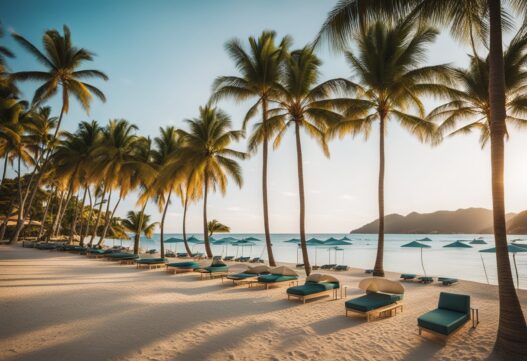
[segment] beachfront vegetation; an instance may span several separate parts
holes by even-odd
[[[209,239],[213,234],[218,233],[229,233],[230,231],[230,227],[226,225],[222,224],[222,223],[215,219],[214,219],[208,222],[208,229]]]
[[[502,39],[502,30],[511,27],[510,16],[500,0],[340,0],[330,13],[319,34],[317,41],[328,40],[336,49],[346,50],[350,40],[368,24],[378,21],[391,22],[409,15],[414,19],[413,23],[418,26],[428,23],[449,29],[452,36],[456,39],[469,44],[475,58],[478,58],[476,51],[477,43],[483,43],[489,50],[488,63],[489,135],[491,146],[491,165],[494,229],[500,298],[500,319],[498,333],[494,349],[498,354],[512,359],[521,357],[527,353],[527,345],[524,341],[527,337],[527,327],[513,281],[507,244],[504,194],[504,169],[506,125],[507,110],[506,105],[506,81]],[[527,0],[510,0],[504,2],[523,19],[519,19],[527,22]]]
[[[2,179],[2,208],[5,212],[0,233],[5,231],[9,217],[16,219],[16,225],[9,235],[15,243],[25,227],[38,217],[42,224],[28,228],[41,239],[47,240],[60,235],[83,242],[88,236],[90,247],[98,235],[100,246],[107,235],[123,235],[124,229],[134,234],[134,253],[139,253],[139,237],[151,235],[156,226],[145,212],[146,205],[153,200],[163,209],[161,220],[163,226],[172,193],[181,198],[184,207],[183,228],[185,247],[190,252],[186,239],[185,222],[188,203],[203,199],[203,231],[207,256],[212,258],[207,217],[207,199],[209,192],[218,189],[225,194],[228,178],[242,186],[241,168],[236,160],[245,158],[247,154],[229,148],[245,134],[233,129],[228,115],[211,105],[227,97],[239,101],[255,99],[243,122],[243,131],[251,117],[259,118],[249,139],[249,153],[261,146],[263,155],[262,184],[264,223],[269,264],[276,265],[271,245],[267,198],[267,168],[268,142],[274,139],[277,145],[289,124],[295,127],[300,204],[300,232],[306,273],[310,272],[304,229],[304,200],[300,132],[301,127],[327,150],[326,138],[336,134],[368,134],[373,122],[379,122],[380,150],[379,193],[379,241],[374,273],[383,276],[384,140],[386,122],[393,118],[423,141],[436,142],[444,131],[453,129],[458,120],[470,120],[469,125],[459,128],[457,133],[473,129],[482,129],[482,142],[490,142],[491,154],[493,210],[500,299],[500,320],[495,351],[512,358],[526,354],[527,328],[513,282],[507,248],[504,197],[504,142],[507,132],[507,123],[524,124],[526,100],[521,93],[525,91],[525,33],[521,32],[503,56],[502,30],[511,27],[507,16],[503,17],[500,0],[341,0],[330,14],[316,42],[328,40],[335,48],[345,53],[353,71],[352,80],[317,85],[318,60],[310,47],[291,52],[289,36],[276,45],[274,32],[265,32],[258,38],[249,37],[249,49],[245,49],[238,40],[228,41],[226,48],[240,75],[218,77],[214,83],[211,104],[200,108],[198,117],[185,123],[190,130],[165,129],[155,142],[137,134],[137,127],[124,120],[113,120],[101,128],[96,122],[80,124],[76,133],[60,132],[61,122],[68,112],[70,96],[74,96],[87,112],[94,96],[104,101],[106,96],[96,87],[83,81],[91,78],[107,80],[107,76],[99,70],[78,70],[82,64],[93,59],[91,52],[73,46],[69,29],[64,27],[63,34],[51,29],[43,35],[43,52],[19,34],[12,34],[17,42],[45,67],[46,71],[7,72],[6,61],[14,54],[0,46],[0,154],[17,175],[16,180]],[[427,24],[448,28],[456,39],[466,42],[473,54],[469,70],[454,70],[442,65],[421,67],[427,46],[438,33]],[[125,221],[114,217],[120,201],[132,190],[139,190],[138,211],[130,211]],[[18,98],[17,81],[40,81],[30,105]],[[426,117],[421,97],[431,95],[445,98],[449,101]],[[42,106],[60,91],[62,102],[58,112]],[[526,14],[527,0],[510,0],[511,8],[519,14]],[[485,60],[476,53],[479,44],[488,45],[489,55]],[[353,43],[358,51],[349,51]],[[437,119],[442,122],[437,133]]]

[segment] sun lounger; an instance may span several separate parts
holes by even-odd
[[[401,273],[400,278],[406,281],[409,280],[414,280],[417,276],[414,274],[402,274]]]
[[[346,265],[338,265],[336,266],[335,266],[334,270],[337,271],[346,271],[350,268]]]
[[[136,265],[138,269],[145,268],[150,269],[154,268],[159,268],[164,267],[167,261],[166,258],[142,258],[144,259],[139,259],[135,260]]]
[[[324,296],[333,295],[333,299],[338,299],[338,291],[340,288],[340,282],[335,278],[329,275],[313,274],[306,279],[305,284],[288,288],[287,291],[288,300],[295,299],[299,299],[305,304],[306,300],[314,298],[318,298]]]
[[[248,262],[250,261],[250,257],[239,257],[234,260],[237,262]]]
[[[424,284],[428,284],[433,283],[434,280],[433,277],[425,277],[423,276],[418,278],[420,282]]]
[[[439,277],[438,280],[438,282],[440,282],[445,286],[449,286],[454,284],[458,282],[458,279],[454,278],[446,277]]]
[[[200,268],[200,264],[196,262],[192,261],[188,261],[190,262],[183,262],[167,263],[166,266],[166,271],[169,273],[177,273],[175,274],[181,273],[192,272],[196,269]]]
[[[365,272],[367,274],[373,274],[373,271],[375,270],[371,269],[366,269]]]
[[[223,283],[223,277],[228,275],[229,266],[224,263],[220,260],[215,260],[217,261],[213,261],[211,265],[207,267],[201,268],[194,270],[200,273],[201,280],[204,276],[209,275],[210,279],[214,278],[215,277],[221,277]]]
[[[240,273],[227,275],[227,279],[232,280],[234,286],[239,284],[256,282],[260,275],[269,274],[270,269],[271,268],[265,265],[261,265],[259,266],[249,267],[244,271]]]
[[[55,250],[58,246],[57,244],[53,243],[37,243],[36,247],[35,248],[42,250]]]
[[[107,254],[105,258],[112,261],[130,260],[134,260],[139,258],[139,256],[134,254],[121,252],[116,252],[108,254]]]
[[[298,268],[303,268],[304,266],[304,264],[296,264],[295,267]]]
[[[204,253],[199,252],[197,253],[193,253],[193,256],[191,256],[195,259],[202,259],[207,258]]]
[[[186,258],[188,257],[188,253],[184,252],[179,252],[181,253],[177,253],[176,256],[179,258]]]
[[[222,260],[222,256],[213,256],[213,261],[221,261]]]
[[[322,264],[321,269],[326,270],[330,270],[332,269],[336,266],[338,265],[335,264],[325,264],[327,265],[323,265]]]
[[[360,297],[345,302],[346,316],[350,313],[354,313],[364,315],[369,323],[372,316],[383,317],[396,315],[398,308],[402,313],[403,309],[402,301],[404,292],[403,286],[398,282],[388,280],[380,278],[370,278],[362,280],[359,284],[359,288],[365,290],[366,294]]]
[[[252,259],[248,262],[253,263],[262,263],[264,262],[260,257],[256,257]]]
[[[441,292],[439,297],[438,308],[428,312],[419,317],[417,321],[419,330],[419,336],[424,331],[440,337],[445,341],[456,332],[458,331],[471,319],[470,296],[468,295]]]
[[[293,270],[287,267],[281,266],[282,267],[277,267],[270,270],[270,274],[264,275],[259,276],[257,280],[259,285],[265,286],[266,289],[268,289],[270,285],[277,285],[286,283],[289,284],[294,284],[298,285],[298,274]]]
[[[234,256],[227,256],[222,259],[225,261],[232,261],[234,260]]]
[[[177,256],[176,255],[173,251],[165,251],[165,257],[169,257],[173,258]]]

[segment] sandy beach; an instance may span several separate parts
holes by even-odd
[[[201,281],[198,274],[169,275],[163,269],[147,271],[67,253],[3,246],[0,250],[0,360],[302,360],[421,360],[425,359],[448,360],[482,360],[490,354],[497,328],[498,313],[497,286],[465,281],[447,288],[438,284],[426,285],[405,282],[404,312],[394,317],[367,322],[361,317],[345,318],[343,300],[320,299],[303,304],[287,300],[284,287],[269,289],[235,287],[218,279]],[[467,325],[445,345],[431,339],[418,336],[415,318],[436,306],[439,292],[444,291],[471,294],[473,307],[478,308],[481,322],[475,330]],[[363,292],[356,288],[359,281],[365,277],[363,270],[353,269],[348,272],[333,272],[348,289],[348,299]],[[519,295],[523,308],[527,312],[527,291],[521,290]],[[242,270],[247,266],[239,264],[231,267],[233,271]],[[389,273],[387,278],[396,279],[399,274]]]

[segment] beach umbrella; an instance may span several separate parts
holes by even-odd
[[[253,241],[253,242],[257,241],[261,241],[261,240],[254,237],[249,237],[242,239],[245,241]]]
[[[350,241],[352,240],[346,236],[343,237],[339,240]]]
[[[199,239],[194,236],[191,236],[187,241],[187,242],[197,244],[203,244],[204,242],[204,241]]]
[[[288,243],[294,243],[296,244],[300,243],[300,239],[296,238],[292,238],[294,239],[290,239],[283,242]]]
[[[341,239],[341,240],[331,238],[325,241],[324,240],[324,245],[331,246],[342,246],[351,245],[353,244],[349,242]]]
[[[430,242],[433,240],[428,237],[426,237],[418,240],[416,241],[418,242]]]
[[[475,239],[471,241],[470,244],[487,244],[487,242],[485,240],[481,239]]]
[[[184,243],[184,240],[179,238],[171,237],[173,238],[169,238],[164,241],[164,243]]]
[[[514,244],[508,244],[507,248],[509,253],[513,253],[513,260],[516,274],[517,282],[517,286],[519,289],[519,276],[516,261],[516,253],[518,253],[527,252],[527,247],[521,247],[523,246],[518,247],[518,245]],[[484,253],[496,253],[496,249],[496,247],[487,249],[483,250],[478,251]],[[485,265],[482,258],[483,265],[486,273]]]
[[[226,236],[228,237],[224,237],[217,240],[220,241],[227,241],[233,243],[231,242],[236,242],[240,240],[230,236]]]
[[[334,250],[335,252],[335,265],[337,262],[337,251],[344,251],[344,249],[337,246],[333,247],[329,247],[328,250],[328,260],[331,265],[331,250]]]
[[[323,245],[324,243],[324,241],[314,238],[312,238],[308,240],[307,239],[306,244],[311,246],[318,245]]]
[[[455,242],[448,244],[442,247],[447,248],[471,248],[473,247],[469,245],[460,241],[455,241]]]
[[[242,247],[242,258],[243,256],[244,248],[247,247],[251,247],[251,252],[252,250],[252,246],[255,246],[256,244],[252,242],[246,241],[245,241],[239,240],[241,241],[232,242],[232,245],[239,247]]]
[[[426,278],[426,271],[424,267],[422,249],[425,248],[430,248],[432,247],[418,242],[417,241],[413,241],[411,242],[403,245],[400,247],[411,248],[420,248],[421,262],[423,270],[425,276]]]

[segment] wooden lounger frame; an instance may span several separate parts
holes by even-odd
[[[164,267],[166,265],[163,261],[163,263],[154,263],[148,264],[136,263],[136,268],[139,269],[155,269]]]
[[[288,280],[273,282],[253,282],[249,283],[249,287],[252,287],[253,284],[261,285],[265,285],[265,289],[269,289],[269,286],[272,285],[279,285],[286,284],[295,286],[299,286],[298,285],[299,280],[297,279],[293,280]]]
[[[254,277],[248,277],[243,279],[239,279],[235,280],[236,279],[228,279],[231,280],[233,282],[233,286],[236,286],[245,284],[249,284],[249,286],[253,283],[257,282],[259,275],[255,275]]]
[[[403,304],[399,301],[392,304],[375,309],[368,311],[362,311],[353,309],[346,307],[346,317],[349,317],[347,313],[357,313],[366,316],[368,323],[373,315],[377,314],[378,318],[383,317],[387,317],[389,312],[390,317],[397,314],[397,309],[400,309],[401,312],[403,312]]]
[[[192,272],[195,270],[192,268],[182,268],[168,265],[167,263],[166,266],[166,271],[167,273],[176,274]]]
[[[131,265],[135,264],[135,260],[137,259],[122,259],[120,260],[119,260],[121,265]]]
[[[97,259],[100,258],[104,258],[105,256],[104,254],[94,253],[88,253],[85,255],[89,258],[93,258]]]
[[[306,301],[307,300],[322,297],[328,295],[328,296],[332,294],[333,298],[333,300],[337,300],[339,297],[338,293],[339,289],[337,288],[333,288],[335,289],[331,289],[315,293],[309,295],[305,295],[287,294],[289,300],[293,299],[302,301],[305,305]],[[342,290],[340,290],[340,298],[342,298]]]
[[[200,273],[200,280],[206,279],[206,275],[209,275],[209,279],[217,278],[221,278],[222,284],[223,282],[223,278],[230,274],[229,273],[228,271],[220,272],[211,272],[207,270],[203,269],[197,269],[194,271]]]

